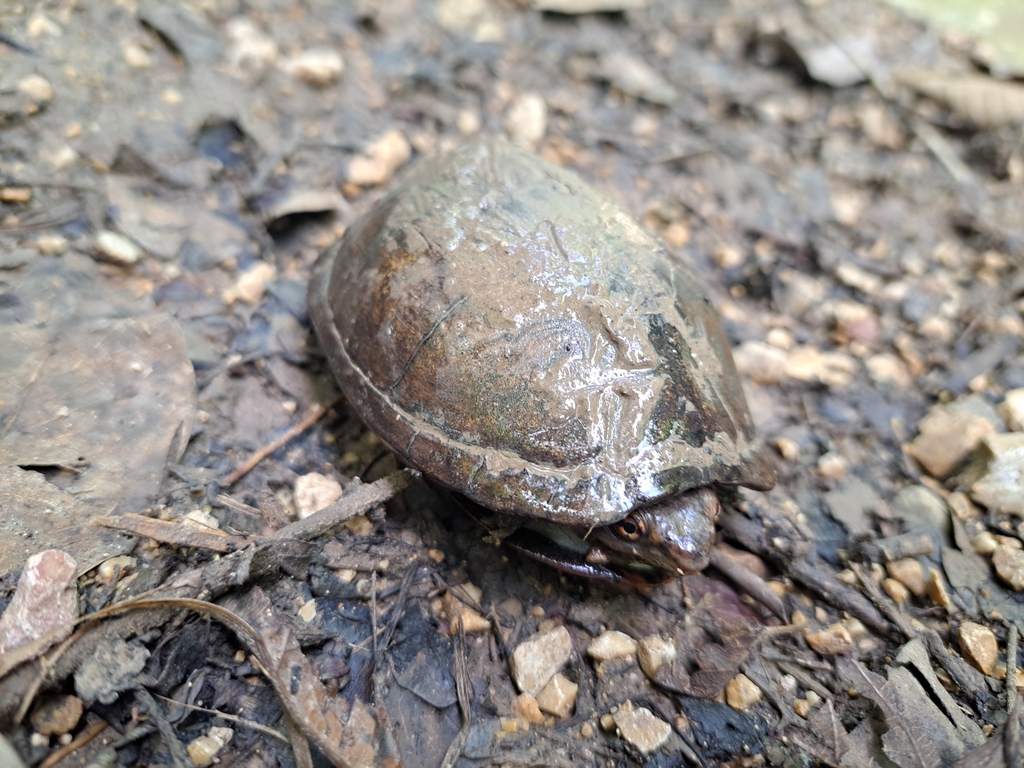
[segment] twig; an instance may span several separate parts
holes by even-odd
[[[1006,666],[1006,685],[1007,709],[1012,712],[1015,708],[1018,696],[1017,685],[1017,662],[1018,636],[1016,625],[1011,621],[1007,620],[1005,624],[1007,629]]]
[[[473,715],[472,710],[472,700],[470,694],[471,682],[469,677],[464,625],[459,621],[458,632],[455,637],[455,676],[457,696],[462,717],[462,726],[459,732],[449,747],[441,764],[442,768],[453,768],[459,760],[467,742],[472,728]]]
[[[331,408],[344,398],[340,397],[326,407],[320,404],[314,405],[310,412],[304,419],[275,440],[259,449],[253,456],[230,473],[223,479],[222,484],[225,488],[230,487],[250,471],[265,458],[282,447],[311,426],[318,420]]]

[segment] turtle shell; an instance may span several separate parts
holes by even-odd
[[[690,488],[720,484],[769,489],[776,477],[755,433],[721,321],[691,270],[674,258],[634,217],[568,172],[500,139],[487,139],[420,163],[399,187],[385,196],[320,257],[313,270],[309,294],[310,317],[352,409],[407,463],[488,508],[584,527],[614,523],[636,508]]]

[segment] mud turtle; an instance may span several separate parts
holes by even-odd
[[[740,485],[763,490],[773,487],[776,475],[756,435],[721,321],[691,270],[670,255],[632,216],[568,172],[502,140],[488,138],[420,163],[399,187],[385,196],[318,259],[309,289],[310,314],[329,361],[353,409],[404,461],[490,510],[512,516],[528,535],[512,540],[538,558],[586,575],[605,575],[634,567],[690,573],[706,566],[719,505],[714,487]]]

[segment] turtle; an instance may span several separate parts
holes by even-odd
[[[404,461],[440,485],[501,516],[507,541],[533,557],[581,575],[615,580],[625,573],[692,574],[707,566],[720,507],[717,490],[734,485],[769,491],[777,481],[773,464],[753,424],[723,325],[694,272],[632,215],[568,171],[505,139],[489,136],[421,161],[320,255],[311,272],[307,303],[313,326],[345,396],[359,418]]]

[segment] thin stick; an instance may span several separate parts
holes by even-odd
[[[314,405],[310,413],[299,423],[275,440],[259,449],[253,456],[230,473],[223,480],[221,485],[227,489],[243,477],[265,458],[282,447],[311,426],[318,420],[331,408],[344,398],[340,397],[326,407],[319,404]]]

